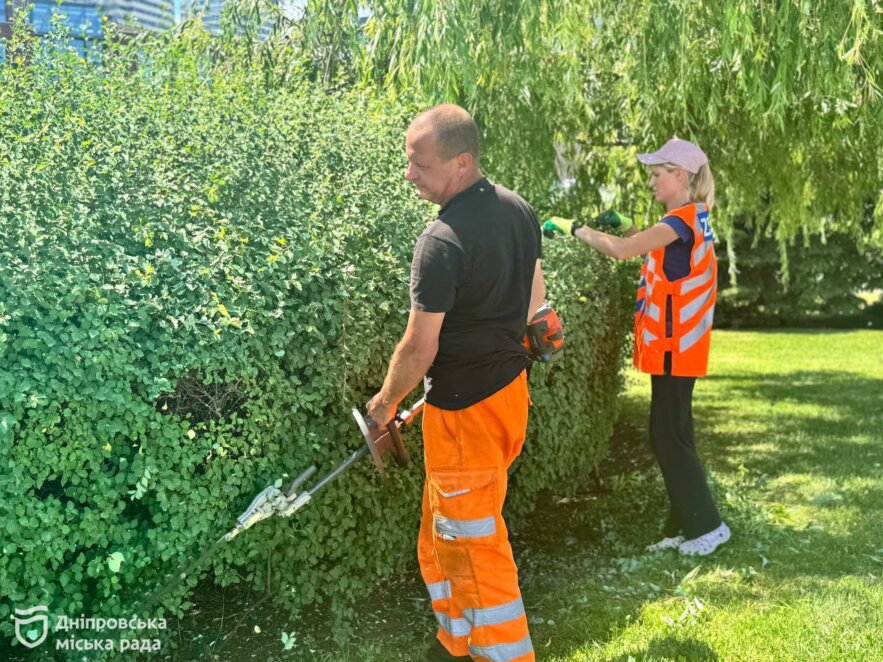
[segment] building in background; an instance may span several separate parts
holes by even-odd
[[[29,4],[33,7],[26,17],[35,35],[46,36],[51,32],[52,18],[56,15],[63,16],[71,32],[71,41],[82,55],[88,42],[102,39],[102,20],[104,16],[114,23],[127,29],[155,31],[166,30],[196,15],[201,15],[205,27],[210,33],[217,34],[220,29],[220,19],[226,0],[61,0],[1,0],[5,6],[0,18],[0,60],[5,58],[5,42],[11,35],[11,25],[20,10]],[[277,3],[285,17],[298,22],[303,16],[308,0],[270,0]],[[358,13],[359,24],[363,26],[371,15],[370,9],[360,7]],[[262,29],[263,37],[269,33],[270,24],[265,24]]]
[[[165,30],[197,14],[202,14],[206,29],[215,33],[219,30],[220,19],[225,0],[64,0],[60,3],[56,0],[4,0],[4,11],[0,19],[0,58],[3,58],[3,43],[11,34],[11,24],[18,11],[29,3],[34,6],[28,14],[28,21],[35,34],[44,36],[50,33],[53,15],[64,16],[71,31],[74,44],[82,53],[87,41],[101,39],[102,16],[106,17],[118,25],[153,31]],[[284,4],[288,15],[301,15],[307,0],[290,0]]]
[[[0,16],[0,59],[5,58],[5,40],[11,37],[11,5],[5,0],[4,1],[3,13]]]

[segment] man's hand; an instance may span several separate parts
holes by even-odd
[[[366,407],[366,413],[377,425],[381,429],[385,429],[388,423],[393,420],[397,412],[397,404],[390,404],[385,401],[382,393],[378,393],[369,401]]]
[[[633,226],[633,221],[629,218],[620,214],[612,208],[605,211],[595,218],[595,224],[599,229],[606,230],[617,230],[625,232]]]
[[[559,234],[568,235],[572,235],[575,227],[580,227],[581,224],[577,223],[570,219],[554,216],[544,222],[542,228],[544,236],[548,238],[552,238]]]

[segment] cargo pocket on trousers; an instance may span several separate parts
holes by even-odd
[[[501,525],[501,507],[498,502],[496,469],[476,470],[442,470],[430,472],[430,505],[433,517],[433,531],[436,551],[441,568],[448,577],[467,577],[474,576],[472,553],[478,548],[492,548],[498,545]]]

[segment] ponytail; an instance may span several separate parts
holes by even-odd
[[[715,200],[715,188],[714,179],[708,163],[704,163],[696,174],[690,176],[690,182],[691,200],[694,202],[701,202],[705,203],[709,210],[714,206]]]

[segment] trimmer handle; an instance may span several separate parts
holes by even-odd
[[[392,453],[397,464],[403,467],[408,465],[410,460],[408,452],[401,437],[400,428],[411,422],[422,412],[424,402],[422,399],[409,409],[402,410],[385,428],[381,428],[368,414],[363,415],[355,408],[351,411],[364,436],[368,450],[377,469],[385,480],[386,474],[383,459],[387,453]]]
[[[306,480],[312,476],[316,471],[315,465],[312,465],[298,476],[293,482],[285,495],[289,498],[296,496],[298,491]]]
[[[404,445],[399,428],[403,424],[397,416],[387,424],[386,429],[381,429],[374,419],[366,414],[364,420],[370,431],[372,438],[371,445],[380,451],[380,464],[375,463],[385,478],[382,460],[386,453],[392,453],[397,464],[402,467],[407,466],[410,460],[408,452]]]

